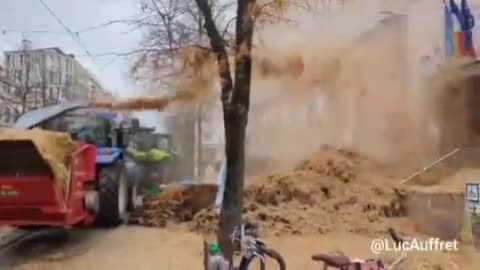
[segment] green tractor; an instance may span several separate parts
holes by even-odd
[[[128,140],[129,144],[126,150],[127,157],[131,171],[135,173],[132,176],[138,179],[142,186],[148,190],[154,189],[160,185],[166,183],[169,179],[168,165],[171,163],[173,156],[171,138],[170,134],[164,134],[154,133],[155,128],[144,127],[140,127],[138,120],[134,119],[131,126],[128,131]]]

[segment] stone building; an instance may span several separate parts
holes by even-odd
[[[36,49],[31,49],[27,40],[24,42],[21,50],[7,51],[4,53],[5,65],[5,74],[2,78],[5,94],[13,97],[11,101],[3,99],[0,105],[0,111],[3,121],[8,123],[13,121],[19,115],[29,110],[57,103],[61,101],[86,100],[92,98],[96,93],[104,91],[98,79],[93,76],[89,71],[78,62],[73,54],[68,54],[56,47]]]

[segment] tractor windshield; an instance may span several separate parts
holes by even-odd
[[[74,139],[82,142],[90,144],[94,144],[100,146],[108,147],[110,143],[109,142],[108,132],[109,130],[109,125],[108,121],[98,118],[86,115],[67,115],[50,121],[45,128],[51,130],[70,133]]]

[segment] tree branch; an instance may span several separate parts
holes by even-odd
[[[231,75],[231,71],[228,56],[224,42],[222,37],[219,32],[213,19],[211,10],[208,4],[207,0],[194,0],[197,4],[199,9],[203,15],[205,20],[204,25],[206,31],[209,38],[211,47],[217,59],[218,68],[219,76],[221,81],[222,97],[222,101],[224,104],[228,104],[231,102],[231,98],[233,89],[233,81]]]

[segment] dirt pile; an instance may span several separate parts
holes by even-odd
[[[35,148],[43,159],[50,167],[55,177],[61,184],[66,185],[69,179],[68,166],[72,154],[75,149],[75,144],[72,140],[69,134],[42,130],[38,129],[29,130],[9,128],[0,131],[0,143],[3,144],[0,156],[1,163],[6,169],[21,168],[31,172],[31,170],[38,170],[43,167],[38,164],[42,162],[36,158],[41,159],[34,152]],[[33,147],[29,146],[29,142],[33,142]]]
[[[186,185],[174,184],[165,187],[159,195],[155,195],[147,196],[144,200],[144,210],[140,213],[135,213],[131,218],[130,223],[135,224],[156,227],[165,227],[168,222],[180,222],[191,221],[196,213],[200,210],[210,206],[214,203],[217,190],[217,186],[212,184]]]
[[[250,180],[246,188],[244,215],[245,219],[258,223],[265,233],[286,234],[321,233],[327,233],[335,231],[345,231],[366,234],[372,234],[383,233],[387,225],[384,218],[389,217],[403,216],[403,212],[391,181],[385,174],[381,173],[382,166],[376,162],[352,152],[327,146],[323,146],[314,156],[298,165],[293,171],[268,175]],[[194,217],[193,229],[204,232],[212,232],[216,229],[218,218],[218,213],[215,209],[209,208],[201,211]]]

